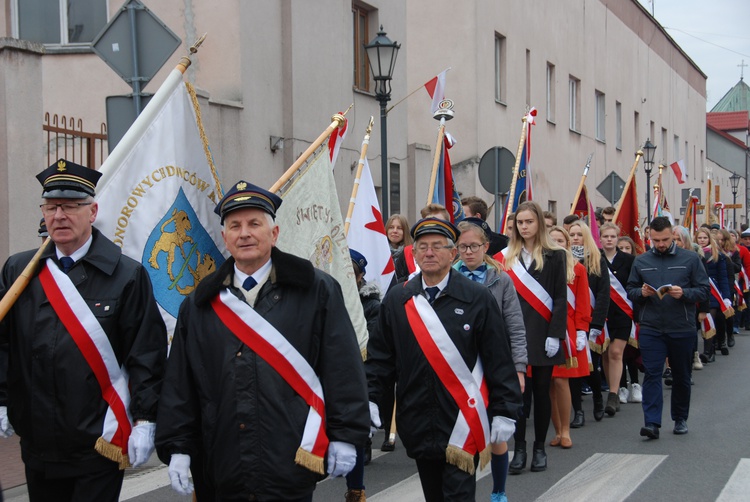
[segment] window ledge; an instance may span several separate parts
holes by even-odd
[[[501,105],[505,107],[507,107],[507,103],[504,101],[496,98],[495,101],[495,103]]]
[[[606,140],[604,139],[599,138],[595,138],[597,142],[602,144],[606,144]]]
[[[356,87],[352,85],[352,89],[354,93],[363,95],[368,96],[373,98],[377,98],[374,92],[367,91]]]
[[[556,126],[556,124],[555,120],[551,119],[547,119],[547,123],[552,124],[550,125]]]
[[[580,136],[582,133],[578,130],[572,129],[574,128],[569,128],[569,131],[572,133],[576,134]]]
[[[45,54],[94,54],[93,47],[89,44],[61,45],[45,44]]]

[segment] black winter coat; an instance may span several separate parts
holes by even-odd
[[[635,256],[618,250],[611,263],[602,255],[604,260],[609,269],[625,290],[634,260]],[[609,308],[607,318],[607,325],[609,329],[615,331],[626,330],[630,332],[633,320],[622,310],[614,300],[610,299]]]
[[[38,277],[39,268],[0,326],[0,353],[5,352],[8,357],[0,357],[0,406],[8,406],[10,421],[21,439],[23,461],[30,467],[54,474],[72,476],[108,468],[113,464],[95,451],[93,447],[100,436],[107,407],[93,371],[49,303]],[[106,332],[118,361],[128,370],[131,393],[130,413],[133,419],[155,421],[166,356],[167,339],[165,326],[154,299],[150,279],[142,265],[121,254],[121,249],[94,228],[91,247],[86,255],[73,266],[68,275]],[[0,284],[0,296],[4,295],[34,254],[34,249],[11,256],[3,268]],[[57,262],[54,245],[49,245],[41,257],[40,266],[49,258]],[[8,361],[7,369],[1,361]]]
[[[301,498],[313,492],[316,482],[324,477],[295,464],[295,454],[300,444],[309,409],[304,399],[267,363],[238,339],[218,318],[209,302],[227,288],[244,302],[244,295],[233,286],[234,259],[230,258],[213,274],[205,278],[181,306],[167,368],[156,431],[156,447],[160,459],[168,464],[173,453],[194,455],[202,449],[205,469],[220,498],[270,500]],[[363,366],[354,328],[346,312],[340,286],[331,276],[313,268],[311,262],[272,248],[272,273],[260,289],[254,308],[287,339],[315,370],[323,387],[326,413],[326,431],[329,440],[364,445],[368,437],[370,423]]]
[[[366,367],[370,400],[376,403],[393,387],[388,387],[395,377],[397,384],[396,407],[398,431],[410,458],[444,458],[450,435],[459,413],[459,408],[426,359],[411,329],[406,316],[405,303],[415,295],[424,295],[421,272],[408,282],[391,288],[382,303],[377,333],[369,339]],[[449,282],[432,306],[470,369],[480,356],[489,391],[488,418],[500,415],[517,419],[522,403],[520,389],[508,339],[504,331],[504,323],[497,302],[486,287],[470,280],[451,268]]]

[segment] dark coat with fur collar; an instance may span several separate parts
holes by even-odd
[[[295,455],[300,443],[309,408],[305,402],[274,369],[238,339],[218,318],[210,301],[227,288],[241,300],[245,297],[233,286],[234,260],[229,258],[217,272],[206,278],[182,305],[178,318],[159,410],[156,438],[158,456],[168,464],[173,453],[195,454],[202,447],[207,474],[213,481],[220,498],[296,499],[311,493],[321,477],[295,464]],[[313,268],[310,262],[273,248],[271,255],[273,266],[269,279],[261,288],[254,308],[288,340],[315,370],[322,384],[326,403],[326,431],[329,439],[363,446],[369,436],[369,416],[363,366],[354,330],[346,312],[340,286],[331,276]]]

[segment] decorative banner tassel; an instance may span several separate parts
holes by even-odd
[[[95,450],[104,457],[117,463],[120,470],[123,470],[131,465],[127,454],[123,452],[121,448],[107,441],[102,437],[97,439],[95,446]]]

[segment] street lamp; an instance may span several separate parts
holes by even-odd
[[[741,176],[736,173],[734,173],[730,176],[730,180],[733,198],[733,228],[735,229],[737,228],[736,213],[736,198],[738,191],[739,183]]]
[[[381,135],[381,175],[382,217],[386,219],[389,215],[388,201],[389,197],[388,172],[386,104],[391,98],[391,81],[400,44],[392,41],[387,37],[381,25],[377,35],[365,48],[375,83],[375,96],[380,105]]]
[[[643,147],[644,155],[644,168],[647,178],[646,187],[647,185],[647,220],[650,225],[651,219],[651,213],[652,209],[650,203],[650,194],[651,186],[650,179],[653,166],[655,151],[657,147],[650,142],[648,137]]]

